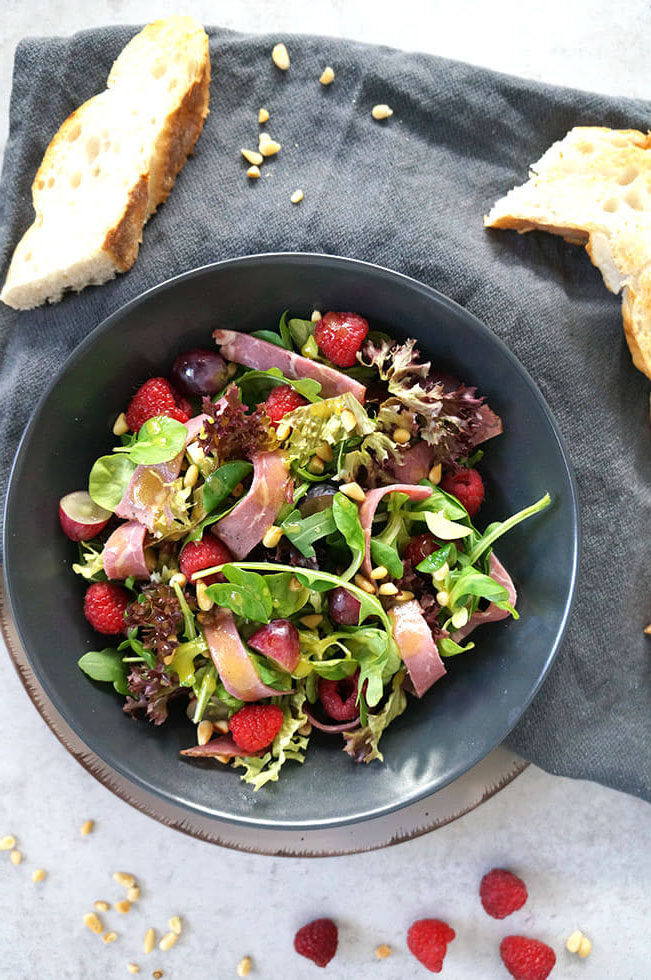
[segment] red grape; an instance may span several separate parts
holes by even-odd
[[[171,380],[176,389],[185,395],[194,396],[203,394],[208,395],[214,395],[222,389],[228,380],[228,374],[226,364],[223,358],[216,352],[202,349],[191,349],[178,355],[174,362],[171,373]]]
[[[351,593],[342,587],[338,587],[329,592],[328,598],[330,618],[335,625],[359,625],[360,602]]]
[[[287,619],[274,620],[258,629],[248,640],[248,645],[276,662],[290,672],[294,670],[300,658],[300,644],[298,631]]]

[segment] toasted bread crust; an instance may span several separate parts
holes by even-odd
[[[137,257],[142,237],[142,229],[146,220],[148,197],[148,176],[144,173],[130,191],[123,215],[119,223],[108,232],[103,243],[103,250],[110,254],[118,271],[125,272],[133,266]]]

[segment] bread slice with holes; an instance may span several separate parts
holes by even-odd
[[[531,168],[528,182],[512,190],[496,203],[484,220],[486,227],[516,230],[521,233],[537,229],[560,235],[568,242],[585,245],[592,262],[601,272],[607,288],[615,293],[621,292],[624,329],[635,366],[651,378],[651,135],[634,130],[613,130],[602,127],[575,127],[561,140],[553,144]]]
[[[31,187],[35,220],[16,247],[0,299],[18,310],[60,300],[64,292],[102,283],[131,268],[136,259],[145,222],[167,198],[182,167],[200,135],[208,111],[210,72],[208,37],[200,24],[190,17],[175,16],[149,24],[127,44],[112,67],[106,90],[87,101],[66,119],[48,147]]]

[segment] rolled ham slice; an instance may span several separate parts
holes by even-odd
[[[389,486],[371,490],[366,493],[365,499],[359,509],[359,517],[364,532],[365,542],[365,557],[362,566],[363,573],[368,576],[372,570],[370,546],[373,519],[380,501],[386,494],[400,492],[408,495],[411,500],[420,501],[427,499],[432,493],[431,488],[409,484],[394,484]]]
[[[266,370],[274,367],[279,368],[286,377],[291,379],[312,378],[321,384],[323,397],[333,397],[349,391],[362,405],[364,403],[366,390],[364,385],[335,369],[296,354],[276,345],[249,335],[228,330],[217,329],[212,333],[216,343],[221,347],[221,354],[229,360],[253,369]]]
[[[286,694],[288,691],[276,690],[262,683],[238,633],[232,613],[227,609],[218,607],[211,618],[211,622],[203,626],[204,635],[209,648],[210,655],[225,688],[234,697],[246,702],[254,702],[271,696]]]
[[[414,693],[421,698],[431,686],[447,672],[440,656],[430,629],[422,613],[420,605],[416,599],[391,608],[390,615],[393,625],[393,633],[401,657],[407,669]]]
[[[145,559],[144,542],[146,531],[146,527],[135,521],[130,521],[119,526],[110,536],[107,541],[102,554],[104,570],[108,578],[112,580],[123,580],[130,576],[136,579],[147,579],[151,576]]]
[[[472,431],[470,445],[473,447],[489,439],[501,434],[503,430],[501,418],[487,405],[483,404],[479,408],[477,413],[480,419],[475,425]]]
[[[436,448],[421,440],[401,453],[402,458],[400,462],[393,461],[389,467],[390,476],[397,482],[412,484],[417,484],[422,480],[427,478],[433,464],[436,453]]]
[[[197,758],[211,758],[222,757],[227,758],[259,756],[263,753],[246,751],[237,746],[230,734],[225,736],[214,739],[203,745],[198,745],[180,751],[180,755]]]
[[[360,719],[359,715],[351,720],[335,723],[328,724],[321,721],[313,714],[309,706],[305,706],[303,709],[311,724],[319,730],[327,734],[336,734],[352,730],[358,728],[360,723]]]
[[[486,610],[474,612],[466,625],[452,634],[452,638],[455,642],[459,643],[478,626],[488,623],[498,621],[510,616],[509,612],[491,603]],[[509,574],[494,553],[491,553],[489,575],[506,588],[509,594],[508,600],[513,607],[517,600],[517,593],[513,582]]]
[[[239,560],[245,558],[254,547],[259,544],[266,532],[272,524],[286,500],[286,492],[288,481],[287,467],[280,452],[256,453],[252,460],[254,469],[252,483],[248,493],[232,510],[229,514],[210,529],[228,548],[232,555]]]

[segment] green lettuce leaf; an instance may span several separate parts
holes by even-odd
[[[382,710],[376,714],[368,714],[365,725],[355,731],[343,733],[345,744],[344,751],[357,761],[368,763],[375,759],[382,762],[384,757],[378,747],[381,736],[392,721],[405,711],[407,698],[402,686],[405,675],[404,669],[397,672],[393,678],[391,692]]]
[[[317,447],[325,442],[332,446],[355,435],[363,437],[375,431],[376,427],[356,398],[348,391],[344,394],[295,409],[284,417],[284,421],[292,426],[291,434],[285,448],[290,462],[296,462],[299,466],[308,462],[314,454]],[[354,419],[354,426],[347,428],[342,419],[342,414],[346,409],[348,413],[343,419]]]
[[[303,764],[309,739],[299,734],[299,730],[307,723],[308,719],[303,709],[306,697],[305,688],[302,684],[292,695],[279,699],[284,715],[284,722],[269,751],[261,757],[251,757],[235,758],[232,765],[246,769],[241,778],[256,791],[268,783],[277,781],[282,767],[287,760]]]

